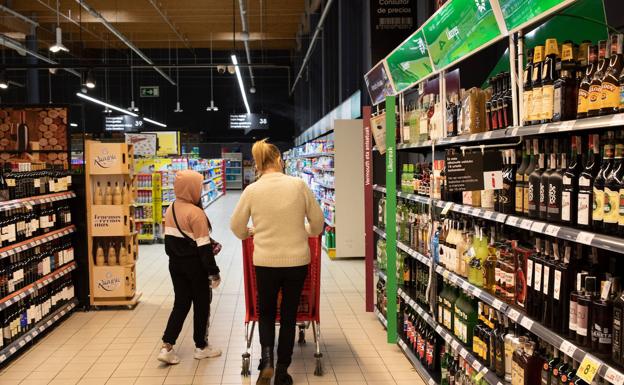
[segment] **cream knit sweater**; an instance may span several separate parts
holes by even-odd
[[[244,190],[231,218],[230,228],[239,239],[244,239],[248,237],[247,225],[251,216],[254,229],[254,249],[253,262],[255,266],[276,267],[289,267],[307,265],[310,261],[309,248],[307,239],[309,235],[317,236],[323,231],[324,219],[322,211],[313,194],[303,180],[276,172],[264,175]],[[307,217],[309,226],[304,225]]]

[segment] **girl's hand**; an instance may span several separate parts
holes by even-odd
[[[248,237],[253,237],[255,233],[255,229],[252,227],[248,227],[247,229],[247,233]]]

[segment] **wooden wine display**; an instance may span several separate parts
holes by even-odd
[[[121,143],[93,141],[85,141],[87,214],[89,236],[88,241],[91,297],[89,302],[94,306],[135,306],[142,294],[136,290],[136,261],[138,257],[138,238],[135,230],[134,205],[136,190],[132,164],[132,145]]]

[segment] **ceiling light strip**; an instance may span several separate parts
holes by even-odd
[[[88,101],[101,105],[114,110],[130,116],[139,117],[137,116],[139,115],[124,109],[110,104],[96,98],[94,98],[83,93],[79,92],[75,94],[77,96]]]
[[[237,78],[242,97],[246,108],[247,114],[251,114],[250,110],[242,78],[238,64],[237,58],[236,55],[231,55],[231,60],[235,67],[235,71]]]
[[[167,125],[151,119],[144,117],[143,116],[143,120],[158,126],[167,128]]]

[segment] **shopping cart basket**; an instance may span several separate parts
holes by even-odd
[[[303,288],[296,319],[299,329],[298,344],[305,344],[305,329],[312,325],[316,350],[315,354],[316,364],[314,375],[319,376],[323,375],[322,355],[320,351],[320,328],[319,321],[320,287],[321,237],[309,237],[309,243],[311,260]],[[251,357],[249,351],[251,347],[255,326],[258,321],[259,316],[255,270],[253,264],[253,238],[249,238],[243,241],[243,253],[245,300],[246,309],[245,326],[246,349],[242,356],[242,376],[250,376]],[[278,309],[276,322],[279,322],[279,309]]]

